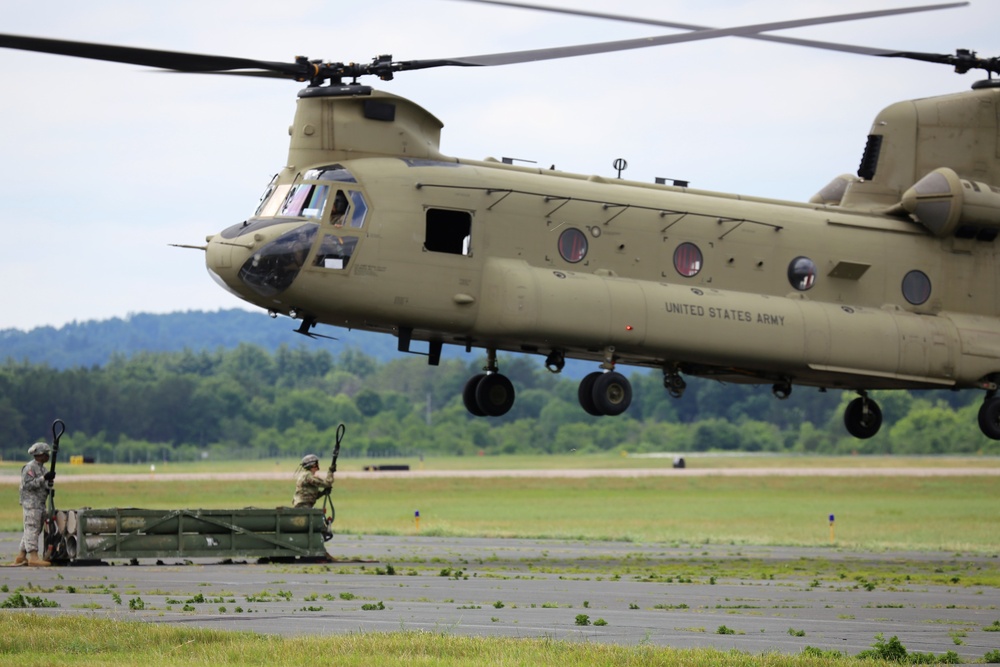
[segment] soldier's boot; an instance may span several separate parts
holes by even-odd
[[[26,552],[23,547],[22,547],[12,563],[8,566],[15,567],[27,565],[27,556]]]
[[[27,552],[27,565],[37,567],[47,567],[51,565],[51,562],[43,559],[39,557],[37,551]]]

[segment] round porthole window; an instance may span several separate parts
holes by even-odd
[[[568,228],[559,235],[558,244],[559,253],[562,259],[570,263],[577,263],[584,259],[588,250],[588,240],[584,233],[578,229],[574,228]]]
[[[917,270],[912,270],[905,275],[902,284],[902,292],[905,299],[911,304],[916,305],[920,305],[924,303],[929,299],[931,292],[931,283],[929,278],[924,272]]]
[[[816,264],[810,259],[803,256],[799,256],[792,260],[788,268],[788,278],[790,283],[796,290],[803,291],[809,290],[815,284],[816,272]]]
[[[692,277],[698,274],[702,268],[703,258],[702,253],[698,247],[692,243],[686,242],[681,244],[676,248],[673,259],[675,270],[681,275],[685,277]]]

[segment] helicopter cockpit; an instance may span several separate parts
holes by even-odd
[[[292,183],[279,184],[276,175],[269,184],[253,217],[244,222],[224,230],[219,236],[231,241],[250,234],[256,239],[263,230],[281,225],[285,230],[255,250],[239,269],[239,281],[261,296],[271,297],[287,289],[305,266],[344,272],[356,249],[367,215],[368,207],[363,193],[356,188],[357,181],[349,171],[340,165],[330,165],[308,170]]]

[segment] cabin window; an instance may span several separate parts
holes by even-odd
[[[583,260],[586,256],[588,249],[588,241],[585,235],[581,230],[574,228],[568,228],[561,233],[558,240],[558,248],[561,258],[567,262],[572,263],[577,263]]]
[[[455,254],[467,256],[471,254],[471,226],[472,214],[466,211],[430,208],[426,212],[426,220],[424,248],[429,251]]]
[[[803,291],[809,290],[815,284],[816,270],[816,264],[810,259],[803,256],[799,256],[792,260],[788,268],[788,278],[790,283],[796,290]]]
[[[931,283],[929,278],[924,272],[917,270],[912,270],[905,275],[902,282],[902,292],[905,299],[912,305],[920,305],[924,303],[929,299],[931,292]]]
[[[675,270],[681,275],[685,277],[694,277],[699,273],[702,267],[703,257],[702,253],[698,247],[692,243],[686,242],[681,244],[676,248],[673,259]]]

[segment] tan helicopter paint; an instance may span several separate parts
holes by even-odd
[[[902,387],[992,386],[992,377],[1000,371],[1000,294],[995,243],[953,235],[962,225],[988,231],[1000,228],[998,155],[998,89],[990,89],[893,105],[879,115],[871,131],[884,137],[873,180],[840,178],[840,204],[804,204],[586,176],[500,163],[450,158],[438,152],[441,122],[412,102],[389,94],[301,97],[293,126],[289,163],[278,182],[291,184],[308,168],[340,163],[358,179],[345,187],[362,191],[370,209],[365,229],[337,232],[358,236],[358,246],[347,270],[333,272],[308,265],[285,292],[267,300],[242,288],[233,273],[254,251],[237,243],[209,243],[208,263],[243,298],[276,312],[306,313],[317,322],[390,333],[412,330],[412,338],[496,350],[526,351],[599,361],[606,370],[622,362],[746,382],[769,382],[863,389]],[[424,245],[429,210],[461,212],[471,223],[467,250],[436,253]],[[558,235],[569,227],[582,231],[588,242],[587,256],[575,264],[559,256]],[[908,303],[900,288],[905,274],[918,269],[930,277],[931,297],[919,306]],[[673,252],[684,242],[695,244],[703,254],[701,271],[686,278],[673,269]],[[794,289],[788,280],[789,263],[801,255],[815,262],[815,284],[805,292]],[[256,248],[290,228],[277,224],[253,236]]]
[[[885,137],[878,170],[871,181],[850,183],[842,202],[843,206],[865,209],[880,204],[889,208],[899,203],[905,191],[930,172],[941,167],[949,167],[965,178],[1000,186],[1000,134],[998,130],[1000,114],[1000,90],[992,87],[957,94],[896,103],[889,106],[876,117],[871,134]],[[993,224],[997,225],[997,209],[993,208]]]

